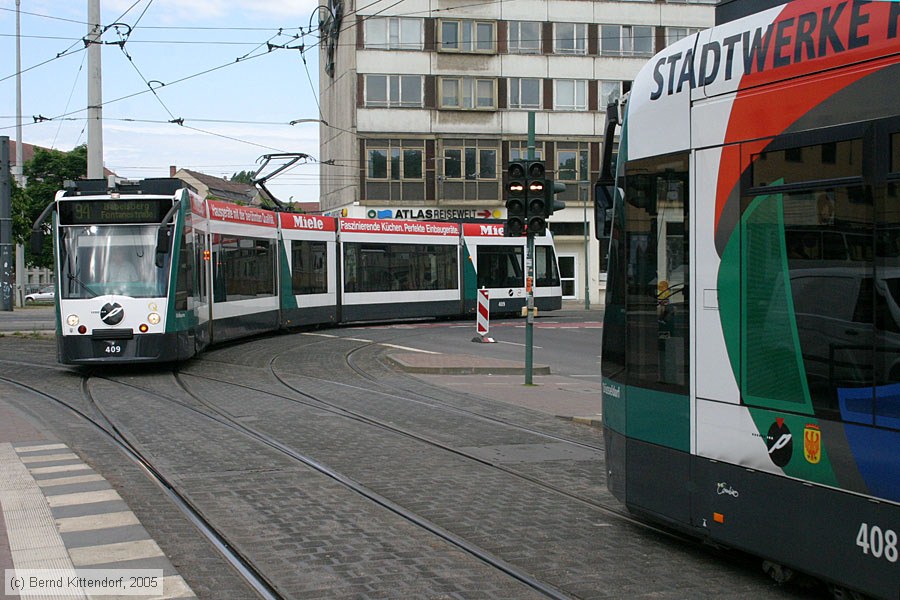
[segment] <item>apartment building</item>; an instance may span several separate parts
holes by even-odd
[[[665,45],[713,24],[714,3],[675,1],[510,0],[475,2],[465,0],[322,0],[319,13],[322,20],[320,58],[320,159],[321,209],[326,213],[359,217],[424,219],[505,218],[504,185],[506,163],[527,156],[528,114],[535,113],[535,157],[545,161],[550,176],[568,185],[560,197],[568,206],[549,220],[558,250],[565,297],[599,302],[604,285],[605,251],[593,236],[592,183],[599,176],[607,98],[624,93],[643,64]]]

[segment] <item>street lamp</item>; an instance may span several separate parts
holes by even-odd
[[[291,126],[304,123],[319,123],[323,124],[327,127],[331,127],[326,121],[322,119],[310,118],[305,118],[303,119],[298,119],[290,121],[289,124]]]

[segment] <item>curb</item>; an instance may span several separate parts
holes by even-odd
[[[564,419],[594,427],[601,428],[603,424],[602,418],[598,416],[592,417],[585,417],[574,416],[570,417],[559,417]]]
[[[495,360],[486,360],[481,357],[465,355],[426,355],[409,353],[407,354],[390,354],[386,357],[403,371],[411,373],[426,374],[459,375],[473,375],[478,374],[491,375],[516,375],[526,373],[524,364],[512,361]],[[550,365],[532,365],[532,373],[539,375],[551,375]]]

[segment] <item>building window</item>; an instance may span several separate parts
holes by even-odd
[[[480,147],[476,144],[459,147],[453,146],[447,146],[444,150],[444,175],[445,179],[487,180],[497,179],[497,164],[498,152],[496,147]]]
[[[666,46],[670,45],[678,41],[701,31],[701,28],[677,27],[666,27]]]
[[[509,94],[509,109],[541,109],[541,80],[536,78],[511,78],[508,80]]]
[[[566,143],[562,142],[557,145],[556,179],[563,181],[588,181],[590,176],[589,167],[589,152],[587,143]]]
[[[373,75],[365,75],[365,107],[423,107],[423,75]]]
[[[494,22],[488,21],[456,20],[445,19],[440,21],[440,42],[439,49],[443,52],[489,53],[495,53],[496,27]]]
[[[611,25],[601,25],[601,54],[612,56],[648,56],[653,54],[653,26]]]
[[[496,97],[496,79],[486,79],[467,77],[441,77],[439,81],[440,85],[440,108],[451,109],[476,110],[495,110],[497,106]]]
[[[541,54],[541,23],[537,22],[523,21],[510,21],[508,24],[508,49],[509,53],[527,54]]]
[[[605,80],[600,82],[600,109],[604,110],[612,98],[619,98],[622,94],[620,81],[609,81]]]
[[[554,109],[558,110],[579,111],[587,111],[587,80],[576,80],[560,79],[554,81]]]
[[[414,18],[384,17],[372,17],[365,20],[365,47],[369,49],[402,50],[423,50],[423,20]]]
[[[586,23],[554,23],[554,52],[560,54],[566,54],[587,55],[587,34],[588,28]]]
[[[387,147],[367,147],[367,180],[421,180],[423,176],[423,152],[421,148],[404,148],[399,145],[392,144]]]

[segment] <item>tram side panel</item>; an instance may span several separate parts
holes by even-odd
[[[461,315],[459,225],[455,223],[438,223],[414,221],[341,219],[339,225],[341,272],[340,290],[342,322],[451,316]]]
[[[826,276],[842,279],[854,268],[817,261],[818,269],[790,269],[804,263],[787,255],[791,218],[817,218],[815,212],[784,211],[784,197],[773,195],[770,208],[760,201],[740,216],[720,260],[716,251],[713,202],[695,205],[698,291],[694,312],[696,355],[696,395],[693,412],[694,430],[692,525],[717,542],[751,552],[773,562],[885,598],[896,598],[900,589],[898,563],[898,507],[896,447],[900,446],[900,433],[895,426],[878,428],[847,421],[834,412],[823,411],[811,402],[809,377],[827,357],[814,357],[798,327],[805,318],[796,308],[815,304],[831,311],[838,304],[859,305],[857,295],[841,294],[828,301],[823,295],[803,299],[796,278],[817,281]],[[711,185],[719,174],[719,148],[697,153],[698,197],[715,197]],[[827,327],[818,328],[815,338],[827,337]],[[875,364],[862,369],[874,373]],[[830,368],[840,371],[840,361]],[[872,400],[878,393],[868,388]]]
[[[212,325],[211,342],[215,343],[277,329],[279,325],[278,264],[278,233],[275,213],[256,208],[209,200],[209,267],[211,275],[210,310]]]
[[[717,541],[880,598],[900,598],[899,538],[900,534],[900,423],[897,419],[899,345],[891,332],[900,330],[893,284],[900,276],[896,253],[885,252],[898,199],[896,185],[885,185],[877,163],[855,160],[868,147],[877,155],[890,155],[886,140],[900,138],[894,95],[874,91],[896,89],[897,65],[855,80],[841,95],[866,95],[866,105],[833,101],[809,108],[787,130],[757,122],[758,132],[772,131],[781,135],[697,152],[698,203],[690,213],[696,216],[697,293],[694,311],[696,354],[695,442],[693,523]],[[772,87],[769,100],[816,97],[817,78]],[[707,130],[722,106],[732,112],[733,95],[698,104],[693,120]],[[806,157],[796,165],[786,157],[795,154]],[[861,123],[826,129],[823,124]],[[886,129],[884,137],[871,132]]]
[[[337,260],[336,219],[329,217],[287,213],[280,213],[281,244],[280,249],[280,267],[281,327],[308,326],[322,324],[333,324],[337,322]]]

